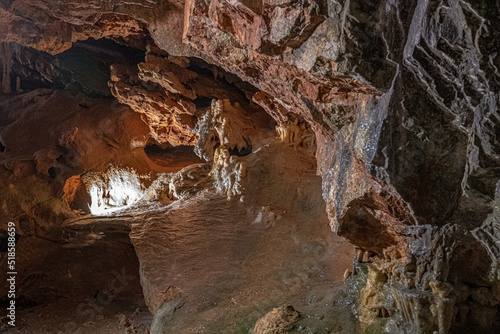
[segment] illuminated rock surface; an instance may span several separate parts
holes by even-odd
[[[0,0],[0,184],[0,228],[6,230],[7,221],[17,222],[19,260],[19,327],[8,332],[123,333],[206,333],[291,332],[318,333],[497,333],[500,327],[499,130],[499,1],[388,1],[285,1],[167,0],[108,1]],[[102,311],[84,315],[78,305],[90,306],[122,267],[137,275]]]

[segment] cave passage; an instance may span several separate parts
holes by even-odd
[[[183,145],[165,148],[161,148],[159,145],[153,144],[152,145],[148,145],[143,149],[147,155],[152,161],[161,166],[168,167],[186,167],[190,165],[195,164],[205,163],[206,161],[200,158],[195,154],[193,146]]]

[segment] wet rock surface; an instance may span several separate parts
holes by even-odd
[[[500,2],[496,1],[397,1],[267,1],[79,1],[0,1],[0,60],[1,66],[0,127],[0,177],[4,186],[0,199],[3,229],[8,220],[17,221],[20,236],[61,242],[66,231],[80,228],[83,235],[97,226],[128,230],[140,265],[139,271],[146,305],[154,315],[151,332],[233,332],[253,329],[257,320],[280,305],[292,305],[302,316],[289,332],[385,332],[403,333],[494,332],[500,326],[499,215],[499,64],[498,54]],[[346,274],[345,293],[335,286],[354,257],[354,268]],[[311,242],[323,245],[309,255],[299,252]],[[320,295],[339,301],[319,308]],[[343,311],[353,311],[360,326],[356,325]],[[310,272],[307,266],[309,256],[318,262]],[[333,234],[330,230],[356,247],[357,253]],[[314,302],[305,302],[315,285]],[[122,194],[137,193],[137,198]]]

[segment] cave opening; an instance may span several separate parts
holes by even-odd
[[[33,236],[20,237],[15,249],[24,256],[17,258],[16,269],[24,274],[17,276],[16,316],[19,320],[17,327],[42,328],[47,325],[46,319],[32,317],[32,314],[57,314],[58,321],[50,324],[50,332],[60,332],[75,333],[80,328],[96,322],[115,328],[126,330],[127,324],[118,320],[117,315],[135,323],[147,323],[151,321],[151,315],[145,303],[139,276],[139,262],[126,229],[106,226],[101,224],[96,224],[92,228],[84,229],[68,225],[63,231],[63,239],[56,242]],[[0,302],[2,305],[10,302],[5,296]],[[95,265],[89,265],[92,260]],[[145,329],[144,324],[140,329]]]
[[[53,55],[27,47],[18,47],[20,51],[14,53],[9,71],[11,91],[17,93],[43,88],[47,88],[74,91],[82,91],[90,97],[110,97],[111,95],[107,86],[110,74],[110,64],[122,64],[133,65],[145,60],[145,50],[135,47],[128,46],[108,38],[97,39],[89,38],[85,40],[74,42],[71,48],[57,55]]]
[[[145,186],[140,182],[140,176],[132,168],[126,168],[112,167],[105,172],[107,173],[91,174],[87,176],[87,186],[90,197],[90,202],[88,206],[91,214],[96,215],[112,215],[116,212],[127,208],[134,204],[143,198]]]
[[[252,153],[252,147],[253,146],[249,145],[248,146],[241,149],[239,149],[236,147],[231,148],[228,150],[230,155],[233,156],[238,156],[240,157],[245,156],[251,153]]]
[[[198,108],[206,108],[210,107],[212,102],[212,99],[213,98],[200,96],[193,100],[193,102],[196,106]]]
[[[205,163],[206,161],[198,157],[194,151],[194,147],[186,145],[173,146],[167,145],[169,146],[163,149],[160,145],[154,144],[150,144],[144,147],[144,151],[151,160],[158,165],[165,167],[175,167],[180,168],[195,164]]]

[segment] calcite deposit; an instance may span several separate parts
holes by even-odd
[[[17,225],[17,327],[11,327],[3,317],[1,330],[10,333],[411,333],[495,333],[500,330],[500,116],[498,110],[500,95],[500,2],[496,0],[272,0],[150,0],[116,1],[0,0],[0,191],[1,270],[7,273],[7,227],[10,220]],[[8,305],[7,287],[1,287],[2,305]]]

